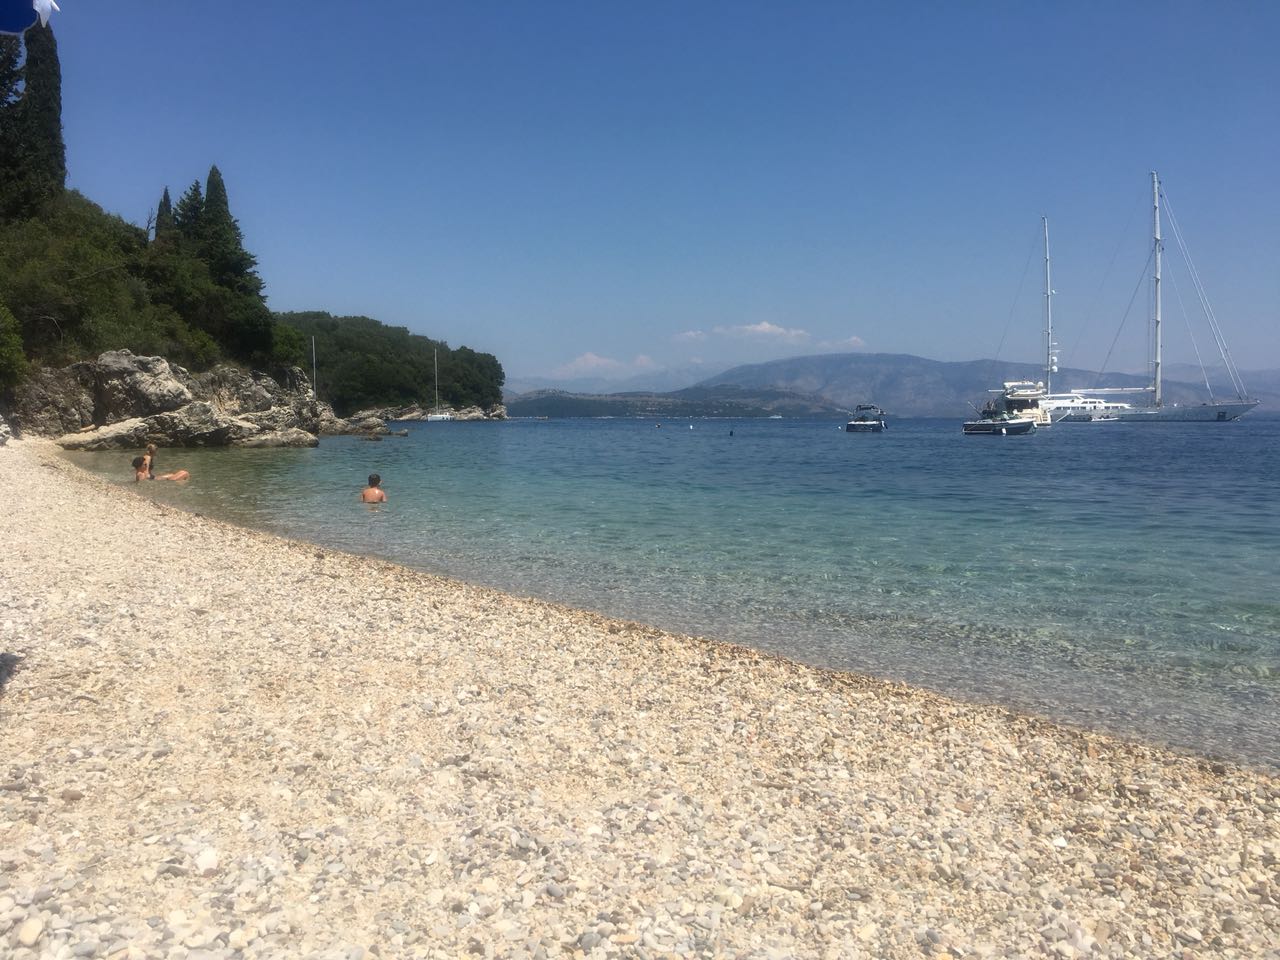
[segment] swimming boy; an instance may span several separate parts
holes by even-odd
[[[365,503],[383,503],[387,501],[386,493],[380,488],[381,479],[379,475],[375,473],[368,476],[368,485],[361,493],[361,500]]]

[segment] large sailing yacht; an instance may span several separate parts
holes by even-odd
[[[1206,378],[1209,401],[1201,404],[1166,404],[1163,399],[1162,380],[1161,258],[1163,250],[1161,230],[1161,187],[1158,175],[1154,170],[1151,174],[1153,213],[1153,350],[1152,381],[1149,386],[1134,388],[1105,388],[1090,390],[1090,394],[1105,395],[1139,392],[1151,394],[1151,403],[1147,406],[1131,406],[1114,414],[1118,420],[1132,422],[1227,422],[1237,420],[1258,405],[1258,401],[1248,397],[1244,384],[1226,346],[1224,338],[1182,239],[1176,220],[1171,218],[1175,236],[1189,269],[1221,358],[1236,393],[1236,399],[1220,400],[1215,398]]]

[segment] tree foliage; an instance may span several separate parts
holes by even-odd
[[[175,227],[174,212],[168,188],[166,185],[158,205],[155,222],[154,234],[156,242],[168,242],[172,237]]]
[[[20,47],[15,37],[1,37],[0,49],[0,218],[35,216],[60,197],[66,180],[65,148],[61,122],[61,75],[56,42],[51,27],[33,26],[24,33],[25,60],[20,64]]]
[[[389,326],[364,316],[336,317],[324,312],[277,313],[280,324],[301,334],[309,348],[310,338],[315,336],[318,394],[343,416],[364,408],[415,404],[431,407],[435,402],[435,368],[438,355],[440,403],[451,407],[474,406],[488,407],[501,402],[504,373],[496,357],[463,347],[452,349],[447,343],[411,333],[405,328]]]
[[[180,235],[193,251],[199,243],[204,205],[203,191],[199,180],[195,180],[180,198],[174,210],[174,224]],[[166,186],[164,196],[169,192]]]
[[[338,408],[429,401],[435,392],[431,350],[439,349],[442,402],[491,404],[501,400],[502,370],[494,357],[428,340],[365,318],[333,318],[326,314],[296,314],[283,324],[268,309],[255,257],[247,249],[220,170],[212,165],[204,185],[196,179],[174,204],[165,186],[157,208],[154,237],[64,186],[66,172],[61,123],[61,78],[53,32],[34,26],[24,34],[25,60],[17,37],[0,36],[0,389],[22,376],[27,364],[62,365],[114,348],[163,357],[198,371],[228,358],[269,370],[307,363],[310,334],[328,324],[318,340]]]
[[[19,383],[26,375],[28,366],[17,321],[5,305],[0,301],[0,392]]]

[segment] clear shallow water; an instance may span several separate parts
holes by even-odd
[[[954,421],[897,421],[882,435],[847,435],[832,421],[705,420],[687,421],[568,420],[408,425],[408,439],[327,438],[314,450],[163,450],[158,467],[191,469],[191,483],[146,483],[145,495],[238,523],[684,632],[737,641],[807,662],[880,675],[1085,725],[1280,767],[1280,420],[1252,417],[1232,425],[1063,424],[1024,438],[963,437]],[[125,454],[75,454],[70,460],[133,485]],[[380,472],[391,503],[372,509],[355,496],[371,471]]]

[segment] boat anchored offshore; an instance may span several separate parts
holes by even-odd
[[[1160,186],[1160,177],[1152,169],[1151,178],[1152,234],[1152,298],[1154,309],[1152,319],[1152,352],[1151,383],[1145,387],[1113,387],[1088,390],[1095,394],[1151,393],[1151,404],[1141,407],[1126,403],[1113,412],[1116,419],[1128,422],[1225,422],[1239,419],[1259,404],[1257,400],[1250,398],[1228,349],[1220,327],[1211,307],[1178,226],[1178,222],[1170,210],[1169,220],[1201,305],[1236,399],[1216,399],[1206,374],[1203,384],[1208,393],[1208,403],[1166,404],[1161,376],[1163,341],[1161,336],[1160,291],[1161,253],[1165,251],[1160,232],[1160,198],[1165,195]]]
[[[1132,411],[1133,407],[1129,404],[1118,401],[1086,396],[1077,392],[1060,394],[1047,394],[1040,402],[1040,408],[1047,413],[1053,423],[1069,422],[1092,422],[1119,421],[1121,413]]]
[[[1003,410],[993,401],[989,401],[981,411],[979,419],[963,422],[961,431],[967,435],[1009,436],[1030,434],[1036,431],[1036,421],[1033,416],[1016,414]]]
[[[425,419],[429,422],[453,421],[453,415],[451,411],[441,409],[439,400],[438,379],[438,349],[433,351],[434,376],[435,380],[435,405],[432,411]]]
[[[1050,393],[1053,374],[1057,372],[1057,347],[1053,339],[1051,264],[1049,250],[1049,230],[1047,218],[1042,217],[1044,241],[1044,296],[1045,324],[1044,331],[1046,350],[1043,381],[1021,380],[1005,381],[1000,389],[989,391],[998,395],[984,407],[982,419],[965,424],[965,433],[1001,433],[990,421],[1000,418],[1017,421],[1028,418],[1036,426],[1049,426],[1057,419],[1051,414]],[[970,425],[985,424],[970,430]]]
[[[887,428],[885,411],[873,404],[860,404],[855,407],[854,415],[852,419],[848,421],[845,427],[846,432],[872,432],[877,433],[884,432]]]

